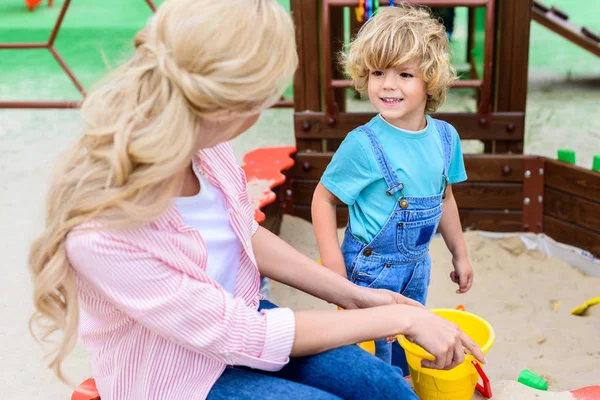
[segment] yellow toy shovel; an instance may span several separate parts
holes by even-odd
[[[576,315],[580,316],[584,314],[587,309],[592,306],[598,304],[600,304],[600,297],[596,297],[589,300],[587,300],[584,304],[577,307],[572,310],[571,313],[572,315]]]

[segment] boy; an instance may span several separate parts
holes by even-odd
[[[447,123],[431,118],[427,113],[433,112],[444,102],[447,89],[456,78],[448,53],[449,44],[443,25],[433,19],[426,10],[412,6],[384,7],[363,26],[342,59],[346,72],[354,80],[357,90],[367,93],[370,101],[379,113],[370,122],[350,132],[333,157],[314,193],[312,205],[312,220],[323,264],[359,285],[392,290],[424,304],[430,279],[431,261],[428,252],[429,245],[438,227],[451,253],[454,269],[449,276],[459,287],[456,293],[466,293],[471,286],[473,277],[451,184],[467,180],[459,138],[455,129]],[[399,366],[408,374],[404,353],[396,341],[392,344],[383,339],[376,341],[376,356]],[[349,222],[341,248],[337,239],[335,210],[338,200],[349,206]]]

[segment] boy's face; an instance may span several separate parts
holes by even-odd
[[[427,87],[418,69],[419,63],[414,60],[398,67],[384,70],[370,70],[367,90],[370,101],[386,121],[399,128],[409,130],[419,130],[425,128],[425,110],[427,99]]]

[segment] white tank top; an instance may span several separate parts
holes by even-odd
[[[199,232],[207,248],[208,258],[206,272],[209,276],[220,284],[228,293],[233,293],[242,249],[241,243],[232,228],[229,214],[225,207],[225,200],[222,192],[214,186],[204,177],[193,169],[199,179],[201,188],[199,193],[191,197],[175,197],[175,204],[182,217],[183,222]]]

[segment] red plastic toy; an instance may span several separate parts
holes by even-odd
[[[43,0],[24,0],[25,3],[29,11],[33,11]],[[51,7],[53,6],[54,0],[48,0],[48,6]]]

